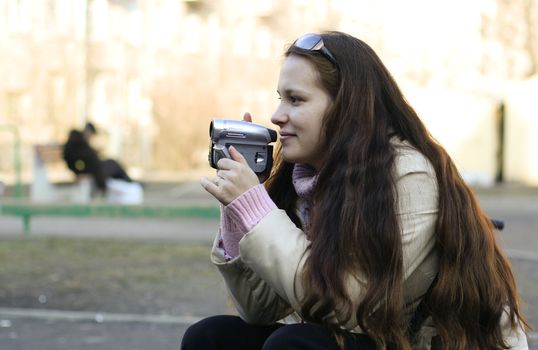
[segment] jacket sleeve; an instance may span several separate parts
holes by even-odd
[[[438,255],[435,249],[435,228],[438,212],[438,187],[435,172],[429,162],[423,155],[412,149],[403,148],[397,157],[396,162],[395,174],[397,194],[397,213],[402,233],[404,280],[404,297],[407,304],[408,313],[412,313],[418,303],[429,287],[438,272]]]
[[[243,263],[251,269],[274,290],[274,292],[298,313],[301,307],[299,300],[303,293],[301,289],[300,277],[308,252],[309,241],[303,231],[295,226],[284,210],[276,209],[270,212],[259,222],[257,226],[240,241],[240,256]]]
[[[240,256],[228,262],[218,247],[220,235],[217,235],[211,255],[211,260],[217,267],[223,277],[235,308],[243,320],[249,323],[262,325],[271,324],[289,315],[293,311],[290,305],[282,298],[258,275],[242,261]]]
[[[511,350],[528,350],[529,348],[527,337],[524,330],[520,322],[515,330],[512,330],[508,314],[506,309],[501,318],[501,323],[503,331],[503,336],[505,341]]]

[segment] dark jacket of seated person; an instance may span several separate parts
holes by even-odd
[[[86,174],[92,175],[96,186],[100,191],[106,191],[106,176],[100,160],[96,151],[91,146],[82,132],[77,130],[71,130],[66,144],[64,145],[63,156],[69,169],[77,175]]]
[[[106,178],[111,178],[133,182],[121,165],[116,161],[112,159],[101,160],[98,155],[97,151],[90,145],[90,140],[97,132],[93,124],[88,122],[82,131],[76,130],[71,130],[69,134],[67,142],[64,146],[63,155],[68,167],[77,175],[84,174],[89,174],[93,176],[95,184],[99,191],[105,192],[107,188],[106,183]]]

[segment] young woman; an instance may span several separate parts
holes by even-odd
[[[217,176],[201,181],[203,187],[222,203],[221,226],[211,257],[224,278],[240,317],[230,316],[210,317],[191,326],[184,335],[182,349],[279,349],[528,349],[525,331],[527,324],[521,312],[515,284],[509,263],[497,244],[492,224],[480,209],[477,201],[458,173],[448,154],[430,135],[374,51],[362,41],[343,33],[330,32],[322,35],[308,34],[297,39],[286,52],[277,88],[281,101],[271,120],[279,127],[281,148],[273,174],[264,188],[239,153],[231,147],[232,159],[219,160]],[[298,322],[289,324],[289,315],[294,315]]]

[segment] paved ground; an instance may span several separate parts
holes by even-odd
[[[166,324],[131,322],[101,323],[90,321],[64,321],[29,318],[14,319],[12,327],[0,329],[0,349],[5,350],[124,350],[162,350],[179,349],[181,337],[187,326],[183,324]]]
[[[75,313],[63,312],[54,313],[50,311],[43,313],[39,310],[0,309],[0,350],[119,349],[150,349],[154,350],[178,348],[181,336],[189,323],[207,314],[170,316],[156,315],[105,314],[96,312]],[[531,322],[538,326],[538,189],[506,186],[490,189],[477,189],[481,205],[490,217],[505,220],[506,229],[499,233],[499,238],[513,264],[519,286],[525,302],[525,311]],[[187,243],[194,242],[210,243],[218,222],[214,220],[185,219],[177,220],[117,220],[96,218],[88,219],[58,218],[40,218],[32,220],[32,238],[54,235],[98,237],[101,232],[108,232],[107,237],[112,236],[117,239],[170,240]],[[179,186],[154,186],[148,191],[147,200],[167,202],[186,201],[190,203],[208,203],[208,199],[196,184],[186,184]],[[22,237],[22,225],[17,218],[0,217],[0,239]],[[538,349],[538,340],[535,333],[531,334],[532,349]]]

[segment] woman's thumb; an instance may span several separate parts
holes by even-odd
[[[231,146],[228,149],[231,156],[233,160],[239,162],[243,164],[248,165],[248,164],[245,158],[244,157],[235,147]]]

